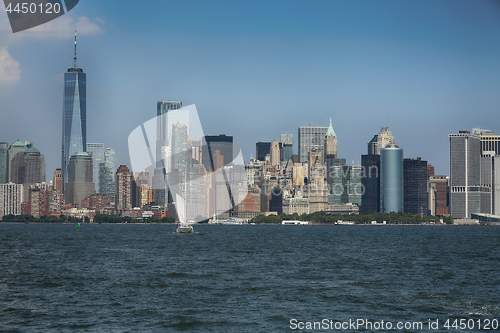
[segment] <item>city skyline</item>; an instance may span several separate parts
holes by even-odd
[[[182,100],[185,105],[197,104],[207,134],[233,136],[235,143],[241,147],[246,161],[255,153],[255,142],[279,140],[281,132],[294,134],[294,154],[298,148],[298,127],[309,125],[326,127],[331,117],[338,140],[338,155],[355,165],[366,152],[366,142],[388,122],[407,158],[419,156],[435,165],[437,174],[449,174],[448,134],[464,128],[483,127],[499,132],[499,125],[489,120],[498,109],[500,38],[499,11],[494,2],[439,2],[431,11],[419,2],[412,2],[346,3],[319,2],[313,6],[295,2],[288,3],[283,13],[281,3],[269,4],[266,13],[256,12],[241,4],[209,6],[200,2],[196,7],[173,3],[157,4],[191,14],[189,28],[177,18],[167,27],[153,31],[124,19],[134,9],[125,4],[120,13],[113,13],[106,3],[92,8],[92,0],[78,5],[71,13],[46,24],[12,37],[0,35],[1,67],[9,66],[11,75],[0,78],[0,108],[3,121],[1,141],[32,141],[45,156],[47,163],[47,180],[59,165],[57,143],[60,139],[61,90],[63,71],[73,63],[72,38],[77,27],[79,35],[79,65],[89,74],[87,117],[89,142],[100,142],[116,151],[117,165],[129,163],[125,139],[133,128],[152,117],[158,100]],[[7,31],[5,12],[0,14],[0,29]],[[22,110],[27,117],[19,118],[16,110]],[[153,22],[161,18],[154,13],[151,18]],[[248,14],[248,19],[241,20],[243,13]],[[148,46],[156,45],[158,50],[153,51]],[[179,46],[170,52],[170,44]],[[37,105],[36,112],[28,105]],[[157,44],[158,39],[167,41]]]

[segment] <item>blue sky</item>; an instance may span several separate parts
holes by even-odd
[[[331,116],[338,139],[339,155],[356,164],[367,150],[367,143],[388,121],[398,145],[404,149],[405,158],[419,156],[436,166],[437,174],[449,174],[449,152],[448,133],[480,126],[500,133],[500,1],[252,1],[151,1],[145,2],[80,0],[79,4],[68,14],[39,27],[15,34],[10,33],[6,12],[0,9],[0,141],[30,140],[46,157],[48,178],[60,164],[62,109],[62,75],[73,62],[73,30],[78,29],[78,64],[87,74],[87,114],[88,142],[101,142],[117,151],[117,164],[129,164],[127,137],[133,129],[156,115],[156,102],[160,100],[181,100],[185,105],[196,104],[205,133],[234,135],[234,141],[241,146],[246,160],[255,153],[255,142],[278,140],[281,133],[294,133],[297,153],[297,127],[306,125],[327,126]]]

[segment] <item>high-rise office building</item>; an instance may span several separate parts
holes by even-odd
[[[362,181],[362,167],[358,165],[350,166],[352,165],[338,165],[340,166],[335,166],[330,170],[331,176],[330,174],[331,183],[328,184],[331,193],[328,197],[328,205],[342,205],[350,203],[361,207],[363,190]]]
[[[115,197],[115,153],[113,149],[107,148],[104,154],[104,162],[99,164],[99,182],[100,186],[99,189],[99,193],[106,195],[109,199],[113,201]]]
[[[168,111],[173,110],[177,110],[182,108],[182,102],[180,101],[174,101],[169,100],[165,101],[158,101],[157,104],[157,116],[168,113]]]
[[[213,167],[215,162],[213,159],[213,154],[217,149],[224,158],[224,165],[227,165],[231,163],[233,159],[233,137],[223,134],[217,136],[213,135],[208,135],[203,138],[204,143],[202,149],[202,163],[206,170],[210,172],[213,171]]]
[[[124,165],[120,165],[115,175],[115,207],[118,212],[121,212],[132,209],[132,175],[128,168]]]
[[[382,127],[380,132],[373,137],[372,139],[368,144],[368,154],[371,155],[380,155],[380,150],[381,148],[385,148],[388,144],[393,144],[395,143],[394,136],[393,136],[389,126],[388,124],[387,127]]]
[[[187,126],[186,124],[177,122],[172,125],[172,131],[171,146],[172,150],[171,161],[171,166],[172,170],[186,170],[187,166],[188,156],[188,137]]]
[[[87,196],[95,193],[95,185],[93,182],[93,169],[92,160],[88,153],[84,152],[79,152],[71,156],[68,165],[68,182],[66,183],[64,195],[65,195],[65,203],[76,205],[80,208],[82,207],[82,202]]]
[[[461,130],[459,133],[449,134],[450,146],[450,214],[455,218],[469,218],[472,213],[482,213],[481,208],[482,205],[481,200],[483,196],[485,201],[489,196],[489,188],[481,186],[480,164],[481,148],[481,136],[473,134],[466,130]]]
[[[91,156],[93,163],[93,182],[95,183],[96,189],[96,190],[100,190],[99,177],[99,165],[104,162],[104,158],[105,148],[103,143],[87,143],[86,148],[86,152]]]
[[[280,146],[278,141],[276,140],[271,140],[270,157],[270,161],[272,165],[280,165],[281,159]]]
[[[293,134],[281,134],[280,136],[280,140],[282,152],[282,161],[283,161],[287,162],[293,155],[293,140],[294,142]]]
[[[403,193],[404,201],[404,212],[409,213],[422,215],[426,216],[428,212],[428,199],[427,184],[428,180],[427,171],[427,161],[423,161],[420,157],[415,158],[407,158],[403,160],[403,173],[404,195]]]
[[[308,154],[310,151],[317,150],[321,152],[321,156],[325,157],[325,138],[328,131],[328,127],[304,126],[305,127],[300,126],[298,130],[299,159],[299,162],[303,163],[308,161]]]
[[[21,215],[21,208],[23,193],[23,186],[20,184],[8,183],[6,184],[0,184],[0,218],[6,215]]]
[[[16,140],[9,148],[8,153],[8,159],[9,181],[12,182],[17,183],[17,168],[14,175],[12,175],[13,170],[11,164],[14,159],[18,153],[24,153],[25,150],[28,149],[28,145],[20,140]],[[18,155],[16,162],[16,168],[18,161],[19,157]],[[16,181],[15,182],[13,178],[11,177],[16,177]]]
[[[380,211],[385,213],[394,212],[403,212],[403,149],[398,147],[396,144],[390,144],[380,150]]]
[[[325,178],[324,168],[321,162],[321,156],[319,155],[312,164],[311,172],[308,183],[306,195],[309,201],[309,213],[312,213],[321,211],[325,211],[328,198],[328,190]]]
[[[87,133],[86,116],[86,73],[84,73],[82,68],[77,68],[76,47],[76,32],[75,35],[75,54],[73,67],[68,69],[64,76],[64,89],[63,112],[62,145],[62,159],[61,164],[63,183],[63,191],[64,193],[66,183],[69,182],[68,173],[69,160],[75,154],[81,152],[85,152],[86,148]]]
[[[31,147],[24,151],[18,165],[18,176],[17,183],[21,183],[25,185],[33,185],[37,183],[45,182],[46,174],[46,167],[44,157],[37,148]]]
[[[438,215],[449,215],[449,177],[442,175],[430,175],[428,183],[428,208],[431,216]]]
[[[323,160],[321,151],[317,150],[311,150],[313,151],[309,151],[307,155],[307,160],[302,162],[303,163],[307,162],[308,167],[307,172],[307,176],[309,180],[312,178],[312,172],[313,166],[318,158],[321,163]]]
[[[293,134],[280,134],[280,142],[284,144],[288,144],[293,146]]]
[[[488,153],[486,155],[490,156],[492,151],[496,155],[500,155],[500,135],[495,135],[494,131],[477,128],[473,128],[471,134],[480,135],[481,147],[481,156],[486,156],[482,154],[486,152]]]
[[[375,213],[380,211],[380,155],[371,155],[361,155],[361,162],[363,173],[362,182],[362,186],[364,191],[362,195],[360,213],[367,214]]]
[[[271,143],[269,142],[262,142],[260,141],[256,143],[256,159],[260,161],[265,161],[267,155],[270,155],[271,145]]]
[[[325,141],[325,155],[326,153],[325,159],[332,158],[337,158],[337,139],[336,135],[332,126],[332,121],[330,117],[330,123],[326,134]]]
[[[9,182],[9,167],[8,146],[8,142],[0,142],[0,184],[4,184]]]
[[[24,188],[22,202],[27,202],[29,194],[28,188],[32,185],[39,183],[45,182],[46,173],[44,156],[35,148],[31,147],[21,153],[17,153],[15,157],[12,159],[10,168],[11,170],[11,182],[19,184],[23,184]]]
[[[61,169],[59,168],[55,170],[53,177],[53,188],[60,193],[62,193],[62,176]]]
[[[281,161],[286,162],[288,162],[288,160],[292,159],[293,155],[293,145],[284,143],[279,144],[282,146],[281,150],[282,152],[281,157],[282,155]]]
[[[481,202],[481,212],[489,214],[500,215],[500,155],[495,154],[495,151],[484,152],[480,159],[481,175],[481,179],[480,183],[482,187],[487,187],[489,190],[488,199],[483,199],[485,195],[484,193]]]
[[[385,147],[390,144],[395,144],[394,137],[388,125],[387,127],[382,128],[380,132],[373,137],[367,145],[368,151],[368,155],[362,155],[361,161],[363,173],[362,182],[364,192],[362,196],[362,204],[360,208],[360,213],[370,213],[381,212],[381,192],[380,181],[381,175],[380,170],[381,166],[380,161],[380,149]]]
[[[27,203],[27,208],[28,214],[36,218],[40,218],[42,216],[47,216],[49,212],[49,188],[34,186],[26,190],[29,192]]]
[[[174,101],[169,100],[165,101],[157,101],[157,132],[156,155],[156,168],[161,168],[166,167],[162,163],[162,149],[169,145],[169,133],[173,124],[180,121],[182,119],[169,119],[169,111],[177,110],[182,108],[182,101]],[[183,123],[188,124],[188,121]],[[169,163],[170,161],[166,162]],[[188,112],[187,115],[188,118]]]

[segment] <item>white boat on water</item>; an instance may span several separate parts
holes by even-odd
[[[241,225],[245,224],[245,220],[237,218],[231,218],[221,219],[217,219],[217,217],[215,214],[212,219],[210,219],[208,223],[210,224],[229,225]]]
[[[193,233],[194,229],[192,225],[186,219],[185,202],[184,198],[176,194],[176,207],[178,212],[179,224],[176,231],[178,233],[184,234],[185,233]]]
[[[194,231],[194,229],[192,225],[187,224],[181,225],[183,224],[179,224],[177,228],[177,233],[193,233]]]
[[[309,223],[310,222],[306,221],[290,220],[283,220],[282,223],[282,225],[308,225]]]
[[[335,222],[335,225],[353,225],[355,224],[354,221],[347,221],[337,220],[339,221]]]

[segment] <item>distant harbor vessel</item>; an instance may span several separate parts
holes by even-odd
[[[349,221],[337,220],[339,221],[335,222],[335,225],[353,225],[355,224],[354,221]]]
[[[184,234],[185,233],[193,233],[194,231],[193,226],[189,223],[192,221],[186,221],[186,209],[185,202],[184,198],[177,194],[176,195],[176,207],[178,211],[179,224],[176,231],[178,233]]]
[[[282,223],[282,225],[308,225],[309,223],[310,222],[306,221],[290,220],[283,220]]]
[[[234,218],[218,219],[216,215],[214,214],[213,218],[209,220],[209,224],[231,225],[240,225],[247,224],[247,221],[243,219],[238,218]]]
[[[188,224],[179,224],[177,228],[177,233],[193,233],[194,231],[193,226]]]

